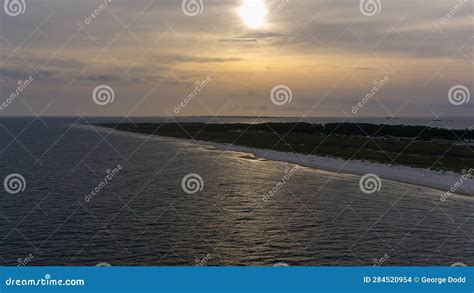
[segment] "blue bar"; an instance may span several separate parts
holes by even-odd
[[[0,292],[261,292],[363,292],[466,292],[470,293],[474,292],[472,280],[474,273],[473,267],[219,267],[78,267],[0,267],[1,283]],[[60,280],[63,285],[59,285]]]

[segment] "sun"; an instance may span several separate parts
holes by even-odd
[[[265,4],[264,0],[244,0],[244,2],[240,8],[239,13],[246,25],[250,28],[263,28],[266,24],[266,17],[268,12]]]

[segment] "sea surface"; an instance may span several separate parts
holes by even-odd
[[[93,129],[77,128],[71,124],[104,121],[117,121],[117,118],[95,119],[66,118],[0,118],[0,176],[2,183],[10,174],[20,174],[25,179],[18,193],[7,192],[6,186],[0,186],[0,265],[92,265],[198,266],[347,265],[474,265],[474,202],[471,198],[452,196],[443,202],[439,199],[445,192],[384,180],[375,194],[362,193],[359,184],[360,176],[327,172],[274,161],[261,160],[248,154],[218,150],[211,146],[202,146],[181,140],[165,139],[135,134],[101,132]],[[194,186],[182,186],[183,178],[190,174],[197,174],[203,179]],[[469,122],[456,121],[457,126],[470,127]]]

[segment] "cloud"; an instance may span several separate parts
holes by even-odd
[[[297,22],[285,22],[286,28],[296,33],[292,36],[291,43],[310,50],[316,48],[331,48],[336,51],[354,54],[374,53],[381,58],[385,56],[409,56],[427,58],[453,57],[458,58],[464,58],[457,50],[471,39],[468,35],[472,35],[472,19],[467,8],[459,11],[445,24],[441,24],[441,17],[452,11],[453,7],[459,1],[431,1],[429,6],[421,2],[419,8],[413,8],[413,1],[382,1],[382,12],[378,16],[368,17],[361,14],[357,6],[343,1],[333,1],[322,7],[318,4],[298,5],[292,13],[303,18],[307,15],[303,10],[310,11],[312,6],[319,13],[301,29],[301,24]]]
[[[32,75],[28,72],[26,72],[22,70],[11,69],[7,68],[1,68],[0,71],[0,76],[16,80],[21,80],[25,79],[29,76]]]
[[[282,34],[277,32],[254,32],[245,34],[242,35],[234,38],[226,39],[221,39],[218,41],[227,42],[255,42],[267,40],[271,40],[278,39],[287,38],[288,36]]]
[[[375,71],[379,70],[377,68],[369,67],[354,67],[351,69],[361,71]]]
[[[115,81],[123,79],[118,76],[114,75],[99,74],[95,74],[93,75],[87,75],[86,79],[89,81],[98,82],[108,82]]]
[[[182,62],[203,63],[219,63],[232,62],[236,62],[244,60],[244,58],[236,57],[219,57],[197,56],[187,56],[173,55],[175,56],[161,57],[164,59],[168,61]]]
[[[269,14],[266,29],[252,30],[246,27],[236,12],[242,0],[206,0],[203,13],[195,17],[186,16],[181,9],[181,1],[171,0],[114,1],[88,25],[83,20],[94,11],[99,3],[95,0],[72,1],[43,0],[28,2],[27,16],[4,18],[0,30],[2,46],[0,76],[9,85],[26,78],[37,69],[42,76],[35,85],[35,103],[30,106],[38,113],[55,96],[60,103],[49,108],[58,112],[45,114],[72,114],[79,112],[102,115],[92,104],[82,104],[83,96],[90,96],[90,87],[98,83],[110,83],[123,98],[117,101],[114,115],[119,115],[131,108],[135,115],[159,115],[174,107],[176,101],[187,95],[192,82],[216,72],[216,76],[200,97],[200,101],[216,112],[220,110],[213,102],[229,97],[240,114],[253,114],[254,109],[260,109],[266,115],[279,114],[294,115],[311,106],[330,91],[330,95],[315,110],[314,115],[343,115],[340,111],[344,98],[364,96],[374,80],[378,80],[391,70],[396,70],[392,87],[384,89],[383,103],[395,109],[408,98],[414,115],[431,115],[431,110],[425,104],[441,110],[448,108],[446,94],[453,84],[472,85],[472,17],[467,6],[455,13],[445,24],[441,24],[440,19],[451,11],[458,0],[431,0],[428,6],[424,0],[381,1],[383,7],[379,15],[367,18],[359,11],[359,1],[336,0],[332,1],[291,0],[287,5],[280,6],[280,1],[267,0],[268,8],[278,9],[278,13]],[[268,106],[268,90],[280,83],[291,85],[295,98],[292,107],[274,109]],[[363,114],[387,115],[375,102],[373,109]],[[187,111],[189,115],[208,114],[190,107]],[[136,107],[135,97],[146,97],[142,107]],[[338,84],[348,71],[350,75]],[[358,80],[350,80],[351,74]],[[351,105],[353,98],[346,102]]]

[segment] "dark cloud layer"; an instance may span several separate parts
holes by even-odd
[[[26,14],[13,17],[0,12],[0,85],[3,98],[16,88],[18,81],[33,75],[36,81],[27,89],[28,99],[22,99],[30,108],[20,103],[12,104],[3,115],[25,115],[41,111],[46,105],[45,115],[102,115],[104,110],[90,101],[91,94],[96,85],[107,84],[115,90],[118,97],[106,115],[166,115],[195,89],[195,83],[212,77],[182,115],[253,115],[257,113],[268,116],[276,115],[343,116],[370,91],[375,81],[390,77],[389,84],[377,93],[377,101],[364,109],[362,116],[386,116],[396,111],[408,100],[410,104],[398,114],[408,116],[431,116],[433,112],[443,115],[472,115],[472,104],[457,108],[448,103],[447,94],[452,85],[462,84],[474,91],[472,66],[474,46],[472,19],[473,5],[459,5],[459,0],[409,1],[382,0],[380,14],[366,16],[361,12],[358,1],[265,0],[268,10],[266,27],[255,29],[247,27],[237,13],[243,0],[224,1],[203,0],[202,14],[187,16],[182,10],[181,1],[169,0],[113,0],[105,9],[98,6],[103,2],[92,0],[51,0],[27,1]],[[273,106],[269,97],[272,88],[281,84],[291,87],[293,104],[280,107]]]

